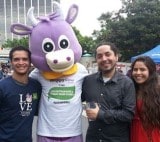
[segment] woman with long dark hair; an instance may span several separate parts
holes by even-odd
[[[149,57],[145,56],[140,56],[142,57],[139,57],[132,63],[131,68],[131,77],[133,80],[135,85],[136,91],[136,98],[137,102],[136,109],[136,113],[132,123],[131,130],[131,142],[160,142],[160,86],[157,72],[156,71],[156,65],[153,60]]]

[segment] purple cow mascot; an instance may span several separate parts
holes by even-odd
[[[78,62],[81,59],[82,49],[70,24],[74,21],[78,13],[78,6],[73,5],[69,8],[68,13],[65,20],[63,17],[59,3],[53,1],[53,6],[55,10],[51,15],[35,18],[33,13],[34,7],[30,8],[26,17],[30,20],[32,27],[17,23],[11,25],[11,32],[17,35],[29,35],[29,42],[32,62],[35,68],[30,74],[30,76],[36,79],[41,83],[42,87],[42,94],[40,102],[40,106],[39,110],[37,131],[38,137],[38,142],[82,142],[81,117],[82,111],[81,94],[81,90],[83,79],[87,74],[86,68]]]

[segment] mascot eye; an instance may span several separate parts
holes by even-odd
[[[46,53],[50,52],[55,50],[55,45],[53,41],[49,38],[45,38],[42,43],[42,50]]]
[[[58,44],[61,49],[65,49],[70,47],[70,43],[68,39],[65,35],[61,35],[59,38]]]

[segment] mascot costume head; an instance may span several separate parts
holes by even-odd
[[[72,5],[69,9],[66,18],[64,18],[62,13],[60,7],[59,3],[55,2],[53,2],[53,8],[55,11],[51,14],[46,16],[35,18],[33,13],[34,9],[33,7],[28,10],[27,17],[30,22],[31,22],[32,26],[32,27],[17,23],[11,25],[11,32],[17,35],[29,35],[29,43],[30,47],[29,47],[32,54],[31,58],[32,60],[33,65],[37,68],[42,71],[42,75],[47,79],[54,79],[65,76],[73,74],[77,71],[77,67],[75,63],[79,61],[81,57],[82,53],[82,49],[80,45],[70,24],[74,21],[77,16],[78,12],[78,6],[76,5]]]

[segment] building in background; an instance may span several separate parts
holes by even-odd
[[[2,43],[8,39],[11,39],[19,37],[17,35],[13,35],[10,31],[10,27],[12,23],[20,23],[29,24],[27,23],[27,19],[26,17],[28,9],[33,6],[35,8],[34,11],[35,16],[44,15],[52,12],[53,11],[52,4],[53,1],[57,1],[60,2],[60,0],[0,0],[0,36],[0,45],[2,45]]]

